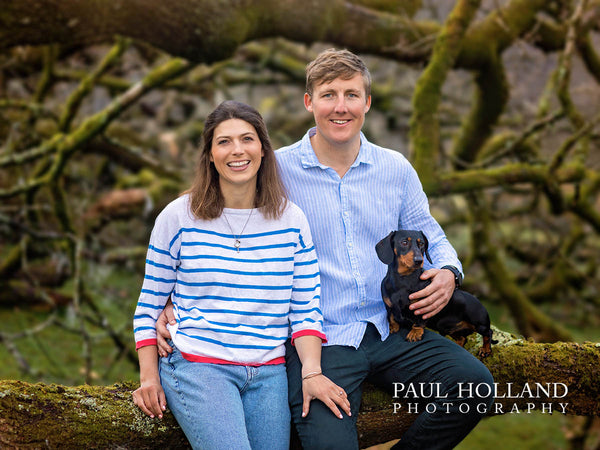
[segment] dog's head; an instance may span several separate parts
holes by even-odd
[[[376,251],[379,258],[383,263],[389,265],[397,261],[397,270],[399,274],[404,275],[412,272],[423,266],[424,256],[432,264],[428,251],[428,241],[425,235],[422,231],[410,230],[398,230],[392,232],[380,241],[376,246]]]

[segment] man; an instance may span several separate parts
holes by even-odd
[[[424,272],[423,278],[431,279],[431,285],[410,296],[417,301],[410,307],[425,318],[433,316],[445,306],[462,278],[460,261],[439,225],[430,214],[427,200],[416,172],[400,153],[371,144],[360,131],[371,104],[369,72],[360,58],[348,51],[331,49],[323,52],[307,66],[307,80],[304,106],[314,115],[316,127],[309,130],[302,140],[277,152],[281,175],[291,200],[302,208],[309,221],[318,258],[321,277],[321,308],[324,318],[324,329],[328,342],[322,347],[321,372],[344,389],[350,402],[352,414],[338,418],[320,401],[311,402],[309,414],[303,414],[303,407],[310,399],[302,398],[303,375],[295,348],[288,344],[286,354],[290,406],[297,431],[305,449],[358,449],[356,422],[362,393],[361,386],[366,379],[393,393],[393,386],[436,386],[439,395],[420,405],[419,416],[393,448],[436,449],[454,448],[484,416],[493,398],[462,398],[460,386],[494,383],[490,373],[481,362],[453,342],[428,330],[419,342],[405,341],[408,328],[391,335],[379,286],[388,268],[377,259],[374,245],[391,231],[400,228],[422,230],[428,238],[433,266]]]

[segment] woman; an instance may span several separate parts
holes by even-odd
[[[183,195],[168,205],[157,218],[150,240],[144,281],[134,318],[134,330],[140,365],[140,388],[133,393],[135,403],[149,416],[161,418],[167,402],[193,448],[288,449],[290,416],[287,401],[287,381],[284,364],[284,344],[290,333],[301,359],[306,413],[311,399],[320,398],[340,417],[336,404],[349,414],[349,404],[344,391],[321,374],[320,361],[321,344],[323,340],[318,267],[307,220],[299,208],[285,199],[283,187],[277,173],[277,164],[262,117],[254,108],[238,102],[228,101],[218,106],[206,119],[201,153],[194,184]],[[158,361],[155,322],[169,297],[173,301],[177,324],[170,329],[174,351]]]

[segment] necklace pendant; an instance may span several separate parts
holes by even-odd
[[[237,238],[234,242],[234,246],[236,249],[239,254],[239,249],[241,245],[241,241],[238,239]]]

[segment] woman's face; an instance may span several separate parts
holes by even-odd
[[[254,127],[249,123],[240,119],[229,119],[222,122],[215,128],[212,142],[211,155],[210,159],[214,164],[219,176],[220,186],[225,196],[228,192],[249,189],[256,190],[257,174],[264,154],[261,141]]]

